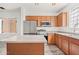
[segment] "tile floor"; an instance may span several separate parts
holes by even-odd
[[[64,53],[57,47],[55,46],[57,45],[51,45],[45,44],[44,48],[45,48],[44,52],[46,53],[43,54],[48,55],[64,55]]]

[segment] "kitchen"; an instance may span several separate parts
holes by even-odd
[[[79,25],[78,20],[79,16],[78,18],[79,12],[78,13],[79,9],[79,5],[78,7],[79,4],[71,3],[14,3],[16,4],[8,3],[3,3],[5,4],[1,4],[0,11],[0,17],[2,21],[0,21],[1,22],[0,26],[2,26],[0,30],[1,30],[0,39],[1,37],[0,42],[0,48],[1,46],[0,53],[2,55],[79,55]]]

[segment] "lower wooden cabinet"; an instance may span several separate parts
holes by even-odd
[[[64,35],[56,34],[56,42],[55,42],[57,47],[61,49],[65,54],[70,55],[79,55],[79,40],[77,39],[65,36]]]
[[[55,38],[56,41],[55,42],[56,46],[58,46],[58,34],[55,34],[56,37]]]
[[[59,34],[55,34],[55,42],[56,46],[62,50],[65,54],[70,55],[79,55],[79,40],[74,38],[69,37],[62,35]]]
[[[71,40],[70,41],[70,48],[69,46],[70,50],[70,55],[79,55],[79,40],[73,39]]]
[[[61,50],[61,46],[62,36],[60,35],[58,35],[58,46]]]
[[[68,37],[62,36],[61,39],[62,39],[61,46],[62,51],[66,54],[69,54],[69,41]]]
[[[7,55],[44,55],[44,43],[7,43]]]
[[[61,39],[62,36],[58,34],[54,35],[56,36],[55,40],[56,38],[56,42],[57,48],[58,46],[61,50],[61,43],[62,37]]]
[[[48,36],[48,44],[55,44],[55,34],[53,33],[54,34],[49,33]]]

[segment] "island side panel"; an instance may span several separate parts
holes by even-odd
[[[44,43],[7,43],[7,55],[44,55]]]

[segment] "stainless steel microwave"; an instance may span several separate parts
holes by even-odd
[[[51,22],[49,21],[42,21],[41,24],[41,26],[46,27],[47,27],[51,26]]]

